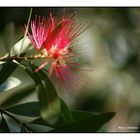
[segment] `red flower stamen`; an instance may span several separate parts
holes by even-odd
[[[36,73],[46,65],[50,63],[51,64],[49,72],[50,77],[51,76],[53,72],[57,78],[59,78],[62,84],[65,85],[66,79],[65,80],[66,76],[68,78],[69,76],[69,80],[74,77],[70,78],[71,74],[70,70],[71,70],[70,66],[78,66],[74,64],[77,62],[75,61],[71,60],[75,58],[75,53],[74,55],[73,50],[70,45],[73,43],[74,39],[82,33],[86,28],[87,23],[83,23],[77,24],[76,21],[75,15],[73,15],[69,17],[64,16],[64,14],[62,18],[54,18],[51,13],[49,18],[48,20],[43,17],[41,20],[40,17],[36,17],[30,24],[31,30],[28,34],[29,37],[32,43],[32,44],[35,48],[40,50],[42,55],[46,57],[46,61],[38,67],[35,71]],[[64,75],[67,74],[67,76]]]

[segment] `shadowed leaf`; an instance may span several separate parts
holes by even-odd
[[[44,125],[49,126],[53,128],[55,128],[49,132],[95,132],[99,130],[100,128],[101,127],[111,119],[112,119],[115,114],[116,113],[111,112],[111,113],[98,114],[98,115],[91,112],[79,111],[70,111],[72,112],[72,116],[74,120],[70,123],[66,123],[61,117],[55,124],[51,125],[47,123],[40,118],[38,118],[35,120],[29,123]]]
[[[6,110],[9,112],[19,115],[33,117],[38,117],[40,115],[39,112],[39,106],[38,102],[30,102],[26,103],[20,104],[7,108]]]
[[[21,131],[19,132],[24,133],[28,133],[28,130],[23,126],[21,126]]]
[[[9,60],[5,63],[4,63],[0,72],[0,84],[2,84],[6,79],[7,81],[7,79],[14,71],[17,67],[17,65],[10,60]]]
[[[71,133],[76,132],[76,133],[79,132],[97,132],[101,126],[102,126],[110,120],[115,114],[116,113],[103,113],[105,114],[96,115],[92,114],[91,116],[84,117],[81,119],[76,120],[71,123],[65,125],[50,131],[48,132],[73,132]]]
[[[2,114],[2,119],[0,123],[0,132],[7,133],[11,131],[9,129],[7,123],[4,117],[3,116]]]
[[[72,122],[73,121],[73,117],[71,112],[63,100],[61,98],[61,116],[64,120],[66,123]]]

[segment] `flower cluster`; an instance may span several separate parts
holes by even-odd
[[[51,76],[53,72],[55,76],[55,77],[59,79],[65,87],[67,82],[68,84],[68,81],[71,81],[73,77],[72,70],[74,67],[78,66],[76,63],[75,58],[77,55],[75,54],[71,44],[72,44],[76,37],[80,35],[86,28],[86,23],[81,23],[83,22],[77,23],[76,20],[76,15],[72,15],[68,17],[67,17],[63,15],[62,18],[54,17],[53,17],[51,13],[50,16],[47,20],[45,17],[39,18],[41,17],[36,16],[34,20],[31,21],[30,26],[30,30],[28,33],[28,35],[31,41],[33,46],[38,50],[40,54],[45,60],[36,70],[35,68],[35,72],[37,72],[45,66],[49,64],[50,64],[49,72],[49,76]]]

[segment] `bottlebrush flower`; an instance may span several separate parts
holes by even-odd
[[[67,85],[68,81],[72,81],[74,79],[73,72],[73,68],[78,66],[76,59],[77,56],[72,46],[71,45],[77,36],[79,36],[87,27],[85,22],[83,23],[76,23],[76,16],[72,15],[68,17],[64,16],[64,14],[62,18],[55,17],[57,18],[54,18],[51,13],[50,16],[47,20],[44,16],[41,20],[40,17],[35,17],[35,20],[31,21],[30,26],[31,30],[27,33],[30,39],[32,44],[35,48],[35,49],[39,50],[40,54],[44,59],[45,56],[45,60],[36,70],[35,68],[35,72],[37,72],[45,66],[49,64],[50,64],[49,72],[49,76],[52,76],[52,73],[54,73],[55,77],[59,79],[62,84],[66,87],[67,87]]]

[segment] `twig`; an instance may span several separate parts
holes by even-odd
[[[47,57],[48,56],[34,55],[36,56],[23,57],[18,56],[14,56],[7,58],[2,58],[4,57],[0,58],[0,61],[6,61],[7,59],[10,60],[18,60],[16,61],[21,60],[25,60],[38,59],[43,59]]]

